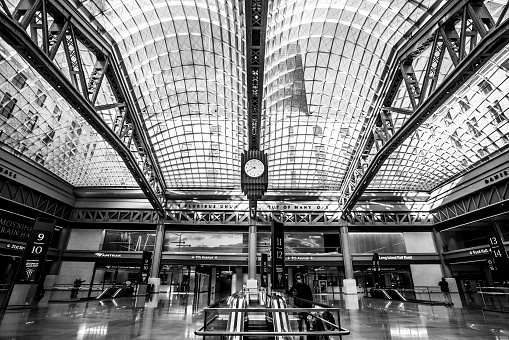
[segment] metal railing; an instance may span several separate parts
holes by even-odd
[[[273,338],[277,340],[290,339],[294,337],[308,336],[323,337],[327,339],[333,336],[338,336],[341,340],[343,335],[347,335],[351,332],[345,329],[340,326],[340,309],[330,307],[327,305],[305,300],[314,306],[310,308],[275,308],[264,306],[241,308],[233,308],[227,304],[228,300],[224,300],[204,309],[204,326],[194,332],[197,334],[209,339],[241,339],[245,336],[264,336]],[[235,317],[236,322],[244,322],[249,319],[249,315],[272,315],[272,320],[270,321],[273,325],[272,330],[250,330],[232,331],[227,329],[229,320],[233,319],[230,315],[242,315],[242,318]],[[322,325],[311,330],[295,331],[292,330],[297,322],[296,318],[291,319],[287,313],[295,313],[293,314],[305,313],[316,324]],[[285,320],[288,324],[281,327],[276,327],[274,319]],[[282,296],[274,297],[269,295],[267,298],[267,305],[272,306],[271,300],[282,298]],[[336,315],[336,318],[329,319],[323,316],[325,312]],[[236,329],[241,329],[241,327],[236,327]]]
[[[509,312],[509,287],[478,287],[478,293],[482,300],[482,309],[485,310]]]
[[[96,298],[104,289],[112,287],[117,287],[121,289],[122,285],[105,285],[107,286],[99,285],[83,284],[82,283],[80,287],[76,287],[72,284],[56,284],[50,289],[46,289],[46,294],[50,293],[49,302],[60,301],[70,301],[86,299],[92,298]]]

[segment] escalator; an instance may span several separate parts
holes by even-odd
[[[131,287],[109,287],[111,288],[107,288],[96,297],[96,299],[104,299],[113,298],[128,297],[133,295],[134,289]]]
[[[322,340],[335,339],[342,339],[342,335],[348,335],[349,331],[340,327],[338,318],[337,322],[330,311],[336,312],[339,318],[339,309],[311,301],[314,307],[301,309],[292,305],[288,306],[285,297],[279,293],[264,296],[257,301],[249,301],[248,294],[240,292],[227,298],[221,303],[210,306],[204,309],[204,326],[193,333],[203,337],[203,339],[220,340],[293,340],[301,338],[305,336],[309,339],[318,339]],[[313,325],[310,329],[296,330],[297,326],[299,313],[307,313]]]
[[[386,293],[391,297],[391,299],[399,301],[408,301],[400,292],[394,289],[385,289]]]
[[[388,292],[384,289],[371,288],[369,292],[372,297],[377,298],[390,300],[394,299],[387,293]]]
[[[112,298],[112,297],[116,292],[119,288],[117,287],[109,287],[111,288],[107,288],[96,297],[96,299],[103,299]]]

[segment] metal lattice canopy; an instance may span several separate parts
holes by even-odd
[[[269,157],[269,192],[289,195],[315,193],[348,197],[380,150],[376,143],[385,143],[392,133],[402,128],[427,95],[416,102],[414,83],[422,84],[431,78],[427,65],[437,61],[435,51],[442,52],[434,80],[439,86],[462,64],[430,42],[438,35],[424,34],[414,44],[419,51],[409,59],[397,59],[399,49],[447,7],[466,14],[447,19],[442,47],[453,48],[455,41],[450,32],[468,33],[458,57],[459,61],[470,53],[476,53],[475,45],[505,22],[504,1],[474,2],[417,0],[370,1],[324,0],[271,0],[268,6],[265,49],[264,98],[260,131],[260,147]],[[89,24],[118,50],[117,61],[125,71],[123,76],[137,115],[167,189],[198,192],[240,192],[240,155],[248,146],[245,4],[241,1],[88,0],[67,2],[91,20]],[[509,48],[504,47],[480,67],[387,157],[369,184],[369,190],[429,191],[504,151],[508,141]],[[76,187],[101,186],[137,187],[138,183],[115,150],[94,129],[6,40],[0,38],[0,148],[38,164]],[[105,80],[101,84],[94,104],[105,123],[114,129],[116,120],[124,114],[124,104],[119,105],[115,87]],[[84,78],[91,79],[98,61],[97,53],[77,39],[77,45]],[[72,72],[66,50],[60,46],[52,62],[70,79]],[[15,0],[6,0],[6,7],[0,5],[0,14],[10,16],[20,4]],[[398,74],[403,74],[393,90],[389,86]],[[383,101],[391,92],[390,108],[384,107]],[[48,25],[57,20],[50,16]]]

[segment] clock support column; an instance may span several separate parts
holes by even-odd
[[[256,221],[251,220],[249,228],[249,242],[248,257],[249,261],[248,266],[248,279],[256,279],[256,274],[257,252],[257,228]]]
[[[267,155],[259,150],[246,150],[241,158],[241,184],[242,190],[246,195],[249,201],[249,229],[248,252],[248,278],[246,284],[249,294],[249,300],[258,301],[258,283],[256,278],[257,258],[257,201],[262,198],[267,189],[268,185]]]
[[[256,212],[256,200],[250,199],[250,217],[249,234],[248,257],[248,280],[256,279],[257,250],[257,235]]]
[[[257,253],[257,236],[256,213],[256,209],[257,201],[253,198],[249,198],[250,214],[249,232],[248,255],[248,279],[246,283],[246,287],[249,292],[249,300],[258,301],[258,283],[256,277]]]

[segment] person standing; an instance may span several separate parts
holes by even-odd
[[[444,277],[442,277],[441,281],[437,284],[439,285],[442,292],[445,300],[445,304],[449,306],[453,304],[452,301],[450,294],[449,286],[447,281],[446,281]]]
[[[79,289],[80,288],[82,283],[86,281],[85,280],[81,280],[81,278],[77,279],[76,279],[73,284],[73,288],[71,290],[71,299],[74,299],[78,297]]]
[[[295,276],[296,283],[288,290],[287,294],[290,296],[296,297],[299,299],[294,299],[294,306],[301,308],[311,308],[312,304],[309,302],[301,300],[302,299],[313,301],[313,296],[311,288],[303,281],[303,277],[301,273],[297,273]],[[309,330],[310,328],[309,322],[307,318],[308,312],[299,312],[299,320],[298,318],[299,331],[302,331],[303,320],[306,326],[306,330]]]

